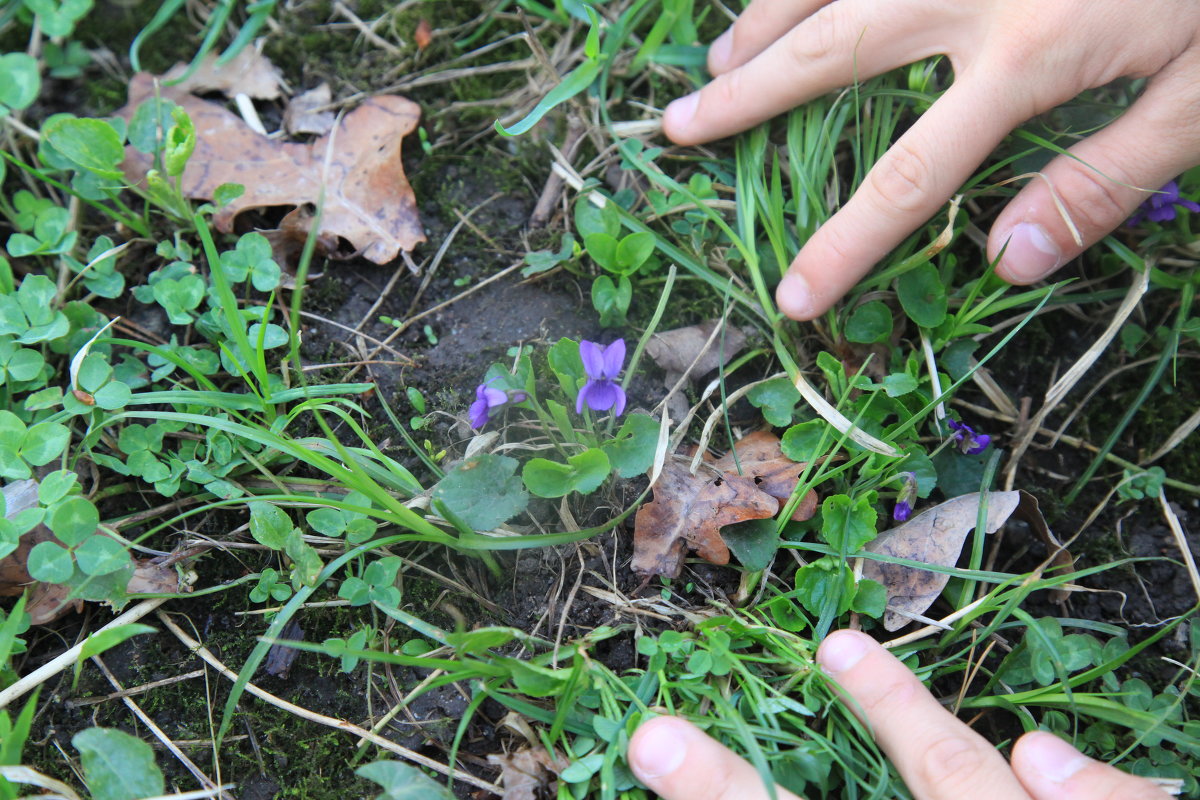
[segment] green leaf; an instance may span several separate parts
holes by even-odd
[[[599,74],[601,63],[598,59],[587,59],[570,73],[535,106],[527,116],[509,128],[505,128],[496,120],[495,129],[504,136],[515,136],[525,133],[535,125],[553,108],[588,88]]]
[[[827,448],[835,439],[834,434],[825,435],[830,426],[822,420],[817,419],[795,425],[788,429],[781,438],[781,451],[789,459],[799,462],[808,462],[822,455],[819,451],[823,436]]]
[[[481,454],[470,458],[445,475],[433,489],[433,497],[441,502],[459,518],[476,530],[492,530],[524,510],[529,503],[529,496],[523,488],[521,478],[516,476],[517,461],[509,457],[492,454]]]
[[[152,154],[161,147],[165,139],[167,130],[172,126],[172,111],[178,108],[177,104],[166,98],[150,97],[139,104],[130,119],[127,131],[128,142],[135,148],[143,153]]]
[[[881,618],[886,608],[887,594],[886,589],[882,584],[870,579],[863,578],[859,582],[850,607],[855,611],[876,618]]]
[[[124,568],[130,564],[130,554],[121,543],[106,535],[95,535],[85,540],[75,551],[75,558],[83,573],[90,576],[105,575]]]
[[[56,543],[49,541],[41,541],[30,550],[26,563],[26,567],[32,577],[38,581],[51,584],[60,584],[69,580],[74,572],[74,563],[70,552]]]
[[[87,171],[109,181],[122,181],[124,176],[119,166],[124,158],[124,149],[121,135],[105,120],[86,118],[60,118],[43,127],[42,134],[57,152],[69,160],[75,169]]]
[[[60,423],[52,422],[42,422],[27,429],[22,438],[19,451],[22,458],[35,466],[44,466],[60,456],[69,443],[71,436],[70,429]]]
[[[395,761],[379,761],[362,766],[355,770],[355,774],[372,781],[382,787],[383,791],[375,800],[455,800],[455,796],[445,787],[430,778],[415,767]]]
[[[292,572],[293,584],[299,583],[305,586],[314,586],[324,565],[315,549],[304,541],[299,528],[292,528],[287,535],[284,549],[286,553],[293,562]]]
[[[916,389],[918,385],[917,380],[912,376],[906,373],[894,373],[885,377],[882,383],[884,390],[889,397],[898,397],[910,393]]]
[[[289,534],[293,528],[292,520],[283,510],[271,503],[263,501],[253,501],[248,504],[251,512],[250,524],[250,531],[253,538],[261,544],[273,550],[281,550],[285,547]]]
[[[489,626],[466,631],[460,631],[446,634],[446,642],[455,648],[456,652],[459,656],[472,655],[479,655],[490,649],[500,647],[521,636],[522,632],[516,628],[496,626]]]
[[[844,331],[846,339],[852,342],[869,344],[882,341],[891,335],[893,327],[892,313],[888,306],[881,301],[876,300],[861,305],[856,308],[847,322]]]
[[[181,107],[171,109],[171,114],[174,124],[168,129],[163,154],[163,165],[168,175],[174,177],[179,176],[183,171],[195,147],[196,141],[196,135],[194,126],[189,116]]]
[[[861,494],[853,502],[848,496],[839,494],[826,497],[822,504],[822,524],[820,535],[823,540],[840,553],[854,553],[876,536],[877,513],[871,505],[871,494]]]
[[[93,534],[97,530],[99,523],[99,514],[94,504],[82,496],[76,495],[66,498],[49,509],[46,519],[46,524],[59,540],[70,546],[78,544]]]
[[[654,252],[656,241],[655,235],[648,231],[641,231],[626,235],[620,242],[616,251],[616,262],[618,270],[623,274],[630,275],[637,271],[650,257]]]
[[[610,472],[611,466],[607,455],[602,449],[590,448],[584,452],[568,457],[567,465],[541,458],[533,458],[525,464],[522,475],[525,485],[533,494],[548,498],[560,497],[573,491],[588,495],[601,485]]]
[[[606,270],[614,272],[621,272],[617,254],[619,244],[616,237],[605,232],[586,234],[582,240],[588,254],[597,265]]]
[[[85,781],[94,800],[128,800],[163,795],[165,791],[164,779],[155,762],[154,752],[150,745],[122,731],[95,727],[81,731],[72,738],[72,745],[79,751],[85,774]]]
[[[732,552],[746,569],[753,571],[764,571],[770,564],[778,549],[780,540],[777,521],[771,519],[757,519],[725,526],[720,531],[721,537]]]
[[[947,313],[948,301],[945,288],[942,283],[937,269],[931,264],[926,263],[915,268],[901,276],[897,280],[897,293],[904,311],[917,324],[926,328],[934,328],[943,322]]]
[[[550,347],[547,353],[548,362],[566,396],[573,398],[586,379],[586,375],[579,352],[579,342],[566,338],[562,338]]]
[[[35,101],[39,95],[41,86],[37,59],[23,53],[8,53],[0,57],[0,116],[6,115],[12,111],[25,109]]]
[[[602,448],[607,455],[613,468],[621,478],[628,478],[643,474],[651,468],[657,448],[660,424],[649,416],[637,412],[628,415],[614,438],[601,444]]]
[[[632,285],[628,277],[620,275],[616,283],[607,275],[600,275],[592,282],[591,295],[593,306],[600,316],[600,324],[604,327],[618,327],[625,324],[626,316],[632,297]]]
[[[106,410],[117,410],[126,406],[132,398],[132,392],[128,385],[120,381],[113,380],[103,386],[93,394],[96,406]]]
[[[853,573],[843,565],[829,557],[825,556],[799,569],[796,576],[796,600],[806,609],[813,613],[831,612],[833,617],[849,610],[855,587]]]
[[[324,507],[311,510],[306,513],[306,520],[311,528],[321,534],[330,537],[337,537],[342,535],[346,528],[346,519],[343,513],[338,509]]]
[[[794,417],[796,405],[801,401],[800,393],[788,378],[775,378],[755,386],[747,395],[747,399],[752,405],[761,409],[765,420],[772,426],[781,427],[790,425]]]
[[[58,470],[49,473],[42,477],[38,486],[38,498],[40,503],[46,506],[50,506],[68,495],[78,484],[77,474],[69,470]]]

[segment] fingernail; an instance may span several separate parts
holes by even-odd
[[[1069,744],[1051,733],[1040,732],[1029,735],[1034,741],[1025,743],[1024,757],[1029,765],[1048,781],[1061,784],[1088,765],[1090,760]]]
[[[710,71],[715,72],[723,71],[730,61],[732,53],[733,41],[732,29],[730,28],[713,41],[708,52],[708,60]]]
[[[827,636],[820,646],[816,657],[827,673],[834,675],[851,669],[867,654],[871,646],[865,634],[852,631],[838,631]]]
[[[688,126],[695,114],[697,108],[699,97],[698,93],[693,93],[677,99],[668,105],[664,113],[663,122],[664,128],[676,131],[680,131]]]
[[[1041,279],[1059,267],[1062,262],[1062,252],[1043,227],[1037,223],[1020,222],[1010,231],[1002,262],[1009,276],[1020,282],[1031,282]]]
[[[796,272],[788,272],[783,276],[776,290],[776,297],[780,310],[787,316],[794,319],[811,319],[813,315],[814,301],[811,289],[806,279],[800,274]]]
[[[645,724],[650,726],[634,738],[635,749],[631,747],[629,755],[630,765],[640,779],[654,779],[671,774],[681,765],[686,755],[689,730],[678,720],[668,717],[660,717]]]

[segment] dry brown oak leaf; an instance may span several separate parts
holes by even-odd
[[[159,86],[160,95],[184,107],[196,128],[197,144],[182,177],[183,194],[194,199],[211,200],[218,186],[231,182],[245,186],[245,193],[215,213],[213,222],[219,231],[232,233],[235,217],[248,209],[284,206],[296,208],[288,216],[317,205],[324,184],[325,192],[319,239],[329,258],[361,256],[377,264],[387,263],[425,240],[414,195],[401,165],[401,140],[417,126],[420,107],[406,98],[389,95],[374,96],[343,118],[333,132],[310,143],[277,142],[255,133],[236,115],[220,105],[197,98],[172,86]],[[140,102],[154,95],[154,80],[150,74],[138,73],[129,84],[128,104],[116,113],[127,121]],[[152,157],[128,146],[123,168],[129,181],[140,182],[153,166]],[[331,136],[334,142],[326,173],[325,162]],[[338,245],[339,238],[349,243],[348,247]]]
[[[774,517],[795,489],[803,465],[786,459],[779,450],[779,440],[770,433],[758,432],[745,437],[735,445],[742,472],[738,474],[731,453],[715,461],[702,461],[694,476],[690,471],[690,459],[675,456],[667,459],[654,490],[654,499],[640,508],[635,516],[633,570],[641,575],[677,577],[689,549],[713,564],[723,565],[729,562],[730,552],[720,534],[720,527],[738,522]],[[793,519],[807,519],[815,512],[817,496],[810,491],[795,510]]]

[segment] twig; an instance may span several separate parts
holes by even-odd
[[[134,622],[149,614],[165,602],[167,598],[156,598],[143,601],[125,613],[116,618],[49,662],[0,692],[0,709],[5,708],[11,702],[40,685],[78,660],[86,643],[96,636],[111,629]]]
[[[103,703],[111,700],[129,697],[144,693],[156,688],[177,683],[202,676],[206,673],[203,669],[199,669],[176,676],[117,691],[107,695],[77,699],[69,699],[64,701],[64,705],[68,708],[74,708]]]
[[[150,731],[184,766],[198,781],[206,792],[216,790],[222,796],[226,796],[208,776],[193,762],[182,751],[150,717],[129,696],[122,696],[122,701],[146,726]],[[98,654],[91,659],[114,688],[120,692],[125,692],[124,688],[116,677],[108,668]]]
[[[464,771],[453,769],[433,759],[411,750],[347,721],[322,715],[284,700],[247,681],[244,688],[247,692],[281,709],[307,720],[367,739],[382,748],[453,779],[462,781],[498,795],[504,793],[500,787]],[[164,613],[159,611],[158,618],[190,650],[231,681],[236,682],[239,678],[238,674],[230,669],[205,647],[186,633]]]

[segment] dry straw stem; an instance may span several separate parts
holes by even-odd
[[[1142,462],[1143,466],[1151,464],[1164,456],[1180,444],[1200,426],[1200,407],[1195,412],[1172,432],[1164,443],[1149,457]]]
[[[798,370],[794,383],[796,389],[817,414],[841,433],[863,447],[877,453],[892,457],[899,457],[903,455],[898,449],[860,429],[829,403],[823,397]]]
[[[247,692],[281,709],[301,718],[345,732],[370,741],[379,747],[420,765],[452,778],[475,786],[498,795],[504,794],[502,788],[464,771],[457,770],[409,749],[347,721],[325,716],[291,703],[247,682],[244,687]],[[186,633],[163,612],[159,610],[158,618],[186,647],[231,681],[237,682],[239,675],[225,665],[210,651]]]
[[[1182,554],[1192,584],[1198,600],[1200,600],[1200,576],[1194,556],[1191,551],[1184,531],[1176,514],[1169,504],[1164,491],[1160,488],[1158,499],[1168,525]]]
[[[135,622],[156,609],[166,601],[164,597],[144,601],[110,622],[46,664],[22,678],[12,685],[0,692],[0,709],[5,708],[10,703],[75,663],[79,658],[86,643],[97,635],[116,627]]]
[[[1066,373],[1047,390],[1042,407],[1025,428],[1009,459],[1005,480],[1005,490],[1012,490],[1016,480],[1016,473],[1020,460],[1047,418],[1103,353],[1132,313],[1149,287],[1150,264],[1146,264],[1142,272],[1137,274],[1125,297],[1105,331],[1072,366]]]

